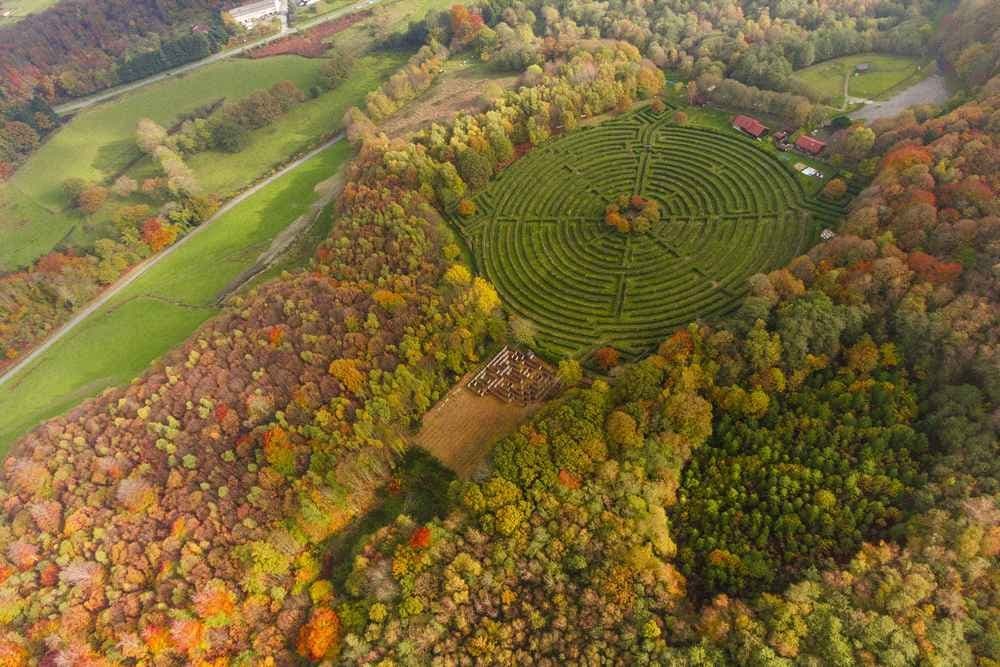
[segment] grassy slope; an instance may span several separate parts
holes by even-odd
[[[60,413],[109,386],[121,384],[141,373],[153,360],[187,338],[195,328],[218,311],[214,304],[216,296],[269,246],[274,235],[304,213],[315,199],[314,187],[341,166],[349,157],[349,147],[343,141],[264,189],[228,213],[143,276],[48,351],[43,357],[0,389],[0,450],[4,450],[20,435],[40,421]]]
[[[292,222],[314,202],[312,187],[335,171],[346,158],[346,147],[340,144],[253,196],[124,291],[116,300],[91,317],[8,384],[0,387],[0,453],[36,423],[61,413],[110,386],[125,382],[141,372],[150,362],[187,338],[196,327],[218,311],[211,305],[216,294],[254,261],[276,233]],[[346,84],[329,96],[341,95],[348,89],[359,98],[352,101],[323,100],[304,113],[306,128],[322,122],[321,135],[335,130],[347,106],[361,102],[366,89]],[[322,220],[295,245],[286,260],[254,281],[254,285],[284,269],[305,265],[315,243],[326,236],[330,221]],[[450,7],[451,0],[419,0],[386,4],[386,13],[397,30],[405,29],[406,21],[423,16],[429,9]],[[365,51],[372,44],[366,26],[360,24],[337,36],[336,43],[356,53]],[[288,57],[258,61],[223,61],[244,67],[291,60],[319,67],[323,62]],[[375,60],[362,60],[353,77],[370,77],[365,64],[386,67],[398,56],[382,56]],[[270,150],[283,139],[262,129],[261,150]],[[234,158],[229,173],[244,160],[253,160],[256,142]],[[123,103],[133,96],[173,81],[152,85],[96,109]],[[4,236],[2,193],[0,188],[0,236]],[[247,91],[266,85],[258,77],[248,85]],[[185,306],[172,303],[164,299],[191,299]],[[187,108],[193,108],[217,98],[209,96]],[[215,63],[184,78],[215,69]],[[305,88],[309,87],[292,76],[279,76],[275,79],[292,78]],[[221,182],[230,177],[224,172],[217,177]],[[216,162],[204,166],[210,173]],[[333,160],[320,167],[318,160]],[[5,261],[0,249],[0,270]],[[316,143],[321,137],[314,135],[310,143]],[[368,90],[376,87],[372,77]]]
[[[924,63],[917,59],[903,56],[869,53],[842,57],[822,62],[795,72],[793,77],[807,85],[821,95],[833,99],[837,105],[842,104],[844,75],[851,74],[848,91],[850,96],[876,99],[889,96],[896,88],[904,84],[909,85],[918,81],[929,71],[927,67],[919,67]],[[855,66],[862,63],[871,64],[871,71],[853,76]]]
[[[66,178],[77,177],[93,180],[109,178],[140,155],[132,139],[138,119],[149,117],[168,127],[181,115],[223,97],[239,98],[256,89],[290,78],[305,89],[314,83],[323,61],[284,56],[260,61],[233,59],[212,64],[183,76],[154,84],[82,112],[50,139],[0,190],[0,233],[5,241],[0,247],[0,270],[21,266],[47,252],[74,227],[81,223],[81,217],[64,211],[68,203],[61,187]]]
[[[254,132],[249,147],[236,155],[211,151],[195,155],[188,162],[206,191],[225,193],[238,189],[265,174],[274,166],[296,153],[303,152],[338,127],[348,107],[363,104],[365,95],[378,87],[381,81],[397,70],[406,60],[409,54],[395,53],[388,54],[380,53],[365,56],[357,61],[355,73],[334,91],[304,103],[270,126]]]
[[[138,119],[147,116],[168,127],[178,116],[223,97],[236,98],[284,79],[291,79],[306,91],[314,84],[324,60],[283,56],[253,61],[236,58],[215,63],[186,74],[147,86],[81,113],[47,142],[15,175],[8,184],[0,186],[0,239],[0,272],[26,266],[66,238],[74,245],[86,245],[96,236],[92,228],[107,222],[110,205],[87,221],[66,210],[67,202],[60,185],[68,178],[106,179],[139,157],[132,138]],[[360,59],[353,81],[299,108],[271,127],[256,131],[251,145],[238,155],[204,154],[189,160],[208,191],[219,189],[224,194],[247,185],[289,156],[314,144],[337,123],[348,106],[361,103],[366,92],[375,87],[377,80],[400,64],[399,56],[379,54]],[[378,6],[395,30],[405,30],[408,21],[424,16],[430,9],[447,9],[453,0],[395,0]],[[364,53],[372,47],[371,32],[364,21],[337,35],[333,41],[353,53]],[[131,172],[141,176],[151,169],[149,162],[136,165]]]
[[[42,11],[57,3],[59,0],[3,0],[0,4],[0,26],[2,26],[15,23],[30,14]],[[4,16],[8,11],[12,12],[10,16]]]

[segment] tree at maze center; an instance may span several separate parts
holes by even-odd
[[[454,220],[487,278],[495,285],[510,313],[536,324],[535,350],[552,357],[582,356],[612,341],[627,359],[642,355],[673,330],[693,320],[718,318],[734,312],[748,291],[748,277],[780,267],[812,245],[822,227],[830,226],[842,212],[841,205],[808,195],[788,166],[737,134],[677,123],[671,110],[658,113],[648,108],[569,134],[536,147],[481,190]]]
[[[661,213],[658,204],[653,200],[637,195],[630,195],[621,194],[606,207],[604,221],[622,234],[636,233],[641,234],[649,232],[661,219]]]

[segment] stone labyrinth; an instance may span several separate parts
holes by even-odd
[[[509,311],[533,321],[538,329],[537,348],[559,356],[585,353],[598,346],[611,345],[634,356],[645,352],[676,328],[698,318],[709,318],[733,312],[746,293],[748,276],[779,267],[811,246],[818,229],[812,214],[820,204],[807,199],[795,176],[774,157],[756,148],[749,140],[709,129],[671,124],[668,113],[657,115],[649,109],[570,134],[537,148],[507,169],[474,199],[478,213],[457,223],[475,255],[480,270],[494,283]],[[649,233],[624,235],[603,222],[606,204],[621,193],[638,194],[659,202],[663,219]]]

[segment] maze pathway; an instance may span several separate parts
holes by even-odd
[[[579,355],[607,343],[635,356],[646,352],[672,330],[696,319],[722,316],[736,309],[747,291],[747,277],[782,265],[814,243],[817,230],[816,203],[807,198],[792,173],[778,160],[742,138],[709,129],[677,125],[647,109],[554,140],[516,162],[476,196],[477,215],[455,221],[475,255],[481,271],[495,284],[508,310],[533,321],[539,329],[539,350],[556,355]],[[623,235],[602,222],[606,204],[620,194],[638,194],[659,202],[663,220],[648,233]]]

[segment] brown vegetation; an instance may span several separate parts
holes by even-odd
[[[541,402],[524,405],[505,402],[491,395],[479,396],[465,386],[471,374],[457,383],[451,391],[424,415],[420,429],[414,437],[413,442],[427,451],[449,468],[461,479],[471,479],[476,473],[481,471],[494,443],[511,432],[541,407]]]

